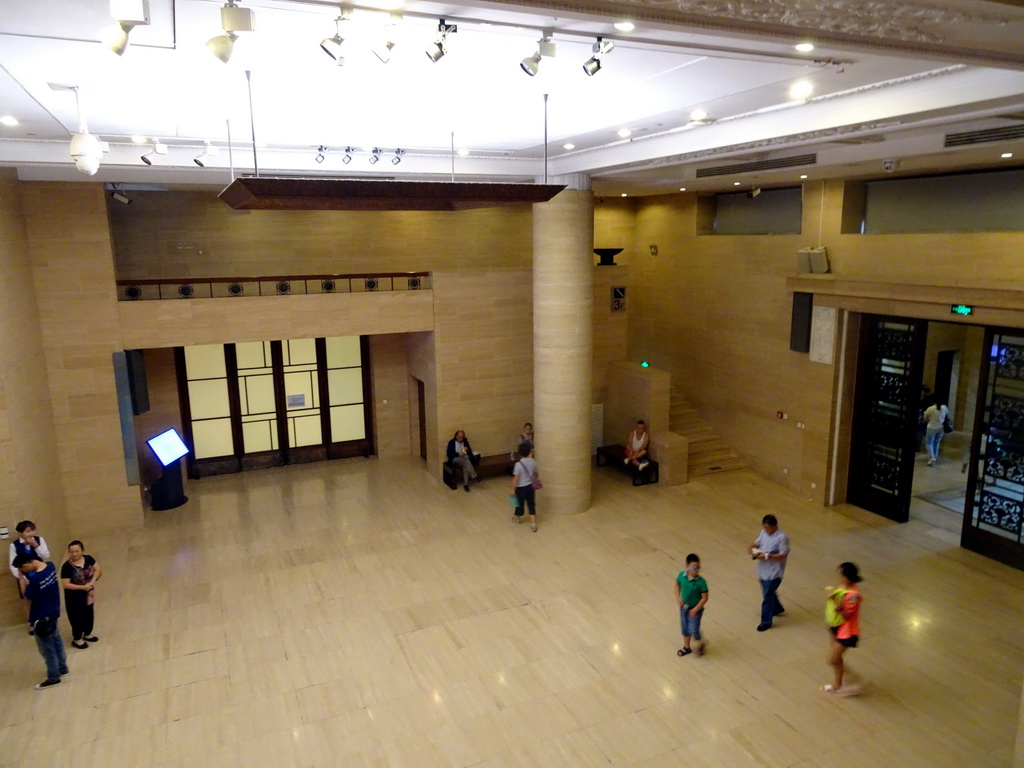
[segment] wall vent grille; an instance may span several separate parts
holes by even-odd
[[[787,168],[816,164],[817,158],[816,153],[788,157],[709,167],[696,169],[696,178],[719,176],[734,174],[742,174],[757,171]]]
[[[943,147],[957,147],[992,142],[1024,138],[1024,124],[983,130],[961,132],[946,134]]]

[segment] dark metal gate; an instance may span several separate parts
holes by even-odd
[[[903,318],[863,316],[858,358],[856,396],[853,414],[850,471],[847,500],[851,503],[899,522],[908,521],[915,458],[921,374],[928,322]]]
[[[974,431],[972,455],[978,459],[971,462],[968,484],[968,495],[961,544],[965,547],[1019,568],[1024,568],[1024,545],[1022,541],[1022,519],[1024,515],[1024,336],[1021,332],[987,329],[984,348],[988,355],[987,364],[982,364],[979,391],[984,394]]]

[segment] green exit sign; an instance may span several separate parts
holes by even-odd
[[[952,304],[950,311],[953,314],[964,316],[968,316],[973,314],[973,308],[974,307],[962,304]]]

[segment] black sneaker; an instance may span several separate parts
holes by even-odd
[[[768,624],[759,624],[756,628],[758,632],[762,632],[767,630],[771,628],[772,625]]]
[[[48,679],[34,686],[35,690],[41,690],[55,686],[60,684],[62,680],[58,679]]]

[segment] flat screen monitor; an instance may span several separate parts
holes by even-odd
[[[176,431],[172,428],[148,440],[147,443],[154,452],[162,465],[167,466],[188,453],[188,449]]]

